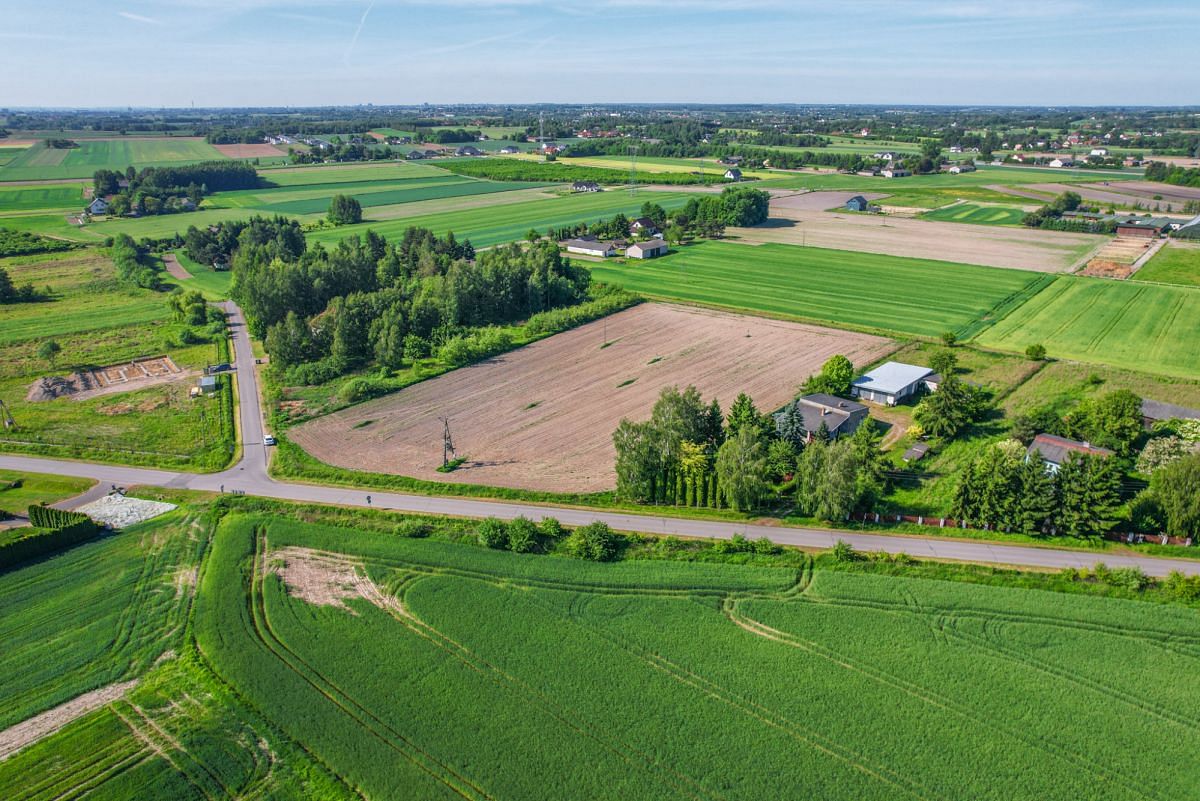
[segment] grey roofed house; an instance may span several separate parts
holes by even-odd
[[[900,400],[913,395],[922,389],[936,389],[938,378],[931,368],[890,361],[855,379],[852,383],[851,392],[854,397],[894,406]]]
[[[824,425],[831,438],[852,434],[868,416],[869,409],[860,403],[823,393],[815,393],[798,397],[792,404],[801,417],[803,429],[806,433],[806,441],[811,441],[812,435]],[[786,408],[774,416],[777,428],[781,428],[788,410]]]
[[[1141,414],[1145,424],[1150,425],[1157,422],[1175,419],[1184,420],[1200,420],[1200,410],[1144,398],[1141,403]]]
[[[860,212],[868,211],[869,207],[869,203],[865,197],[858,195],[846,201],[845,206],[848,210]]]
[[[1054,435],[1042,433],[1036,436],[1027,450],[1027,458],[1034,458],[1035,454],[1041,459],[1050,472],[1056,472],[1067,459],[1070,454],[1074,453],[1084,456],[1096,456],[1104,458],[1114,455],[1113,451],[1095,446],[1090,443],[1072,440]]]
[[[593,181],[575,181],[572,185],[572,192],[598,192],[603,190],[598,183]]]
[[[657,230],[657,226],[655,225],[654,221],[647,217],[638,217],[629,224],[630,231],[652,231]]]
[[[1174,233],[1175,238],[1200,238],[1200,215],[1197,215],[1196,217],[1180,226]]]
[[[425,158],[425,154],[423,151],[415,149],[406,154],[406,158],[410,160],[416,160]]]
[[[483,151],[471,145],[465,145],[456,149],[455,154],[457,156],[479,156],[483,155]]]
[[[640,259],[653,258],[664,255],[668,252],[669,248],[667,243],[661,239],[652,239],[647,241],[630,245],[625,250],[626,257]]]

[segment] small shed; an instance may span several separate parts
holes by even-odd
[[[853,197],[846,201],[845,208],[850,211],[861,212],[869,211],[869,203],[865,197],[859,195]]]
[[[918,442],[913,445],[904,452],[901,459],[906,463],[911,463],[919,461],[925,457],[930,449],[928,443]]]
[[[218,385],[218,378],[214,375],[204,375],[199,378],[198,385],[198,389],[204,393],[212,393],[217,391]]]

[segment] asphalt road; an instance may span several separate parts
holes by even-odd
[[[754,539],[764,536],[780,544],[823,549],[831,548],[841,539],[858,550],[906,553],[915,557],[1040,568],[1090,567],[1101,560],[1111,567],[1136,566],[1151,576],[1164,576],[1175,569],[1186,574],[1200,574],[1200,561],[1010,545],[937,537],[869,534],[835,530],[713,521],[509,502],[361,490],[278,481],[267,475],[268,449],[262,445],[263,427],[260,392],[249,338],[241,310],[227,302],[233,336],[235,367],[240,395],[239,420],[244,455],[236,465],[220,473],[200,474],[0,454],[0,468],[85,477],[100,483],[85,495],[89,500],[112,486],[142,485],[208,491],[241,491],[247,494],[279,499],[463,517],[512,519],[521,515],[536,521],[551,515],[570,527],[601,520],[617,530],[650,534],[726,539],[738,534]]]

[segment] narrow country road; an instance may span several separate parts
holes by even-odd
[[[1146,556],[999,544],[980,541],[909,535],[883,535],[815,528],[801,528],[657,516],[599,510],[321,486],[274,480],[267,473],[268,448],[263,445],[262,405],[252,349],[241,310],[229,301],[222,305],[229,312],[240,401],[239,416],[243,453],[239,463],[221,473],[201,474],[0,454],[0,468],[83,477],[99,481],[99,485],[83,497],[95,497],[113,486],[141,485],[207,491],[242,491],[248,494],[285,500],[365,507],[370,496],[372,508],[460,517],[512,519],[522,515],[535,521],[551,515],[570,527],[601,520],[617,530],[649,534],[724,539],[740,534],[752,539],[766,537],[779,544],[824,549],[832,548],[840,539],[858,550],[908,554],[915,557],[1038,568],[1090,567],[1101,560],[1111,567],[1138,567],[1150,576],[1164,576],[1175,570],[1191,575],[1200,575],[1200,560],[1171,559]]]

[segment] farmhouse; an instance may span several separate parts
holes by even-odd
[[[605,258],[615,255],[615,250],[612,243],[597,240],[579,239],[572,239],[563,243],[567,251],[566,252]]]
[[[888,362],[859,377],[852,383],[851,394],[855,397],[890,406],[923,390],[935,391],[941,379],[931,368],[896,362]]]
[[[593,181],[576,181],[572,184],[571,191],[574,192],[598,192],[603,191],[599,184]]]
[[[108,201],[101,197],[97,197],[88,205],[87,210],[91,215],[99,215],[107,213],[109,206]]]
[[[639,217],[631,222],[629,226],[629,231],[631,234],[635,233],[652,234],[659,230],[652,219],[645,217]]]
[[[516,154],[520,152],[519,148],[512,146],[506,146],[501,148],[498,152],[501,154]]]
[[[455,155],[459,157],[475,157],[484,155],[483,151],[471,145],[465,145],[456,149]]]
[[[1054,435],[1042,433],[1036,436],[1027,451],[1027,459],[1040,458],[1049,472],[1056,473],[1072,452],[1084,456],[1094,456],[1102,458],[1107,458],[1115,453],[1110,450],[1094,446],[1089,443],[1072,440]]]
[[[739,156],[724,156],[717,160],[721,164],[731,166],[736,166],[740,165],[743,159]]]
[[[423,151],[415,149],[406,154],[406,159],[411,160],[417,160],[425,158],[425,154]]]
[[[1047,165],[1054,168],[1061,168],[1072,167],[1075,165],[1074,158],[1064,156],[1062,157],[1058,157],[1052,160]]]
[[[813,437],[823,426],[831,440],[843,435],[851,435],[868,418],[868,408],[862,404],[823,393],[816,393],[802,396],[792,403],[791,408],[800,415],[806,442],[811,442]],[[777,428],[781,430],[789,410],[785,409],[774,416]]]
[[[728,170],[724,173],[724,178],[727,180],[737,182],[742,180],[743,175],[740,169],[735,167]]]
[[[865,167],[857,171],[857,174],[861,176],[872,177],[877,177],[880,173],[880,169],[873,167]]]
[[[1149,428],[1156,423],[1171,420],[1200,420],[1200,410],[1148,399],[1143,399],[1141,405],[1141,413],[1145,427]]]
[[[913,174],[908,170],[898,166],[888,166],[882,170],[881,174],[887,178],[898,178],[911,176]]]
[[[974,164],[965,163],[963,164],[956,164],[949,167],[947,171],[948,173],[955,174],[967,173],[976,171],[976,168]]]
[[[869,210],[870,205],[866,198],[860,195],[851,198],[847,200],[845,206],[848,211],[864,212]]]
[[[654,239],[644,242],[631,245],[625,250],[625,255],[630,258],[642,259],[655,258],[664,255],[668,252],[668,246],[666,242],[660,239]]]

